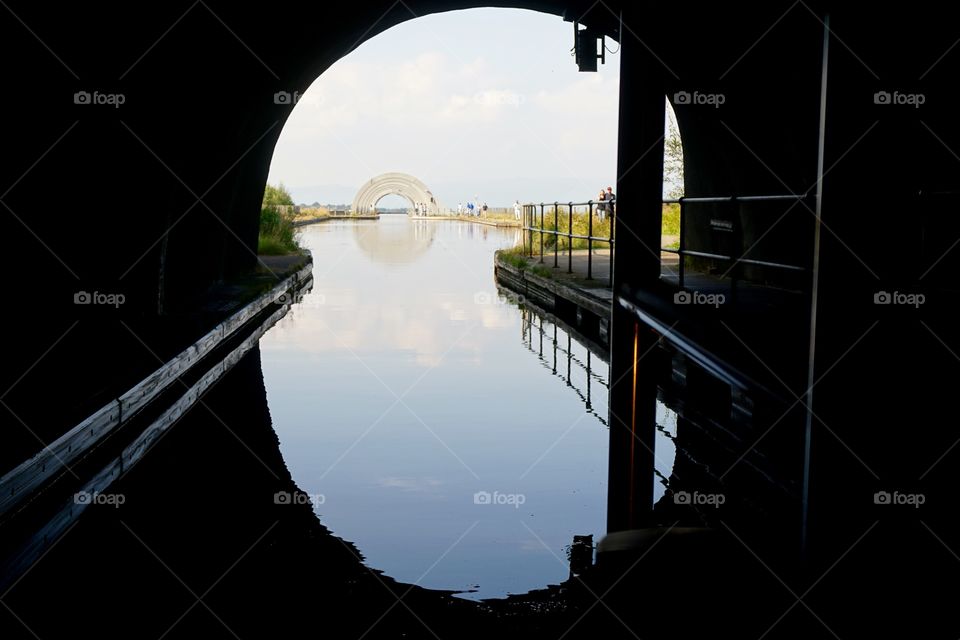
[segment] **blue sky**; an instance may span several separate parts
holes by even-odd
[[[474,9],[426,16],[408,21],[370,39],[325,72],[306,90],[287,122],[274,153],[268,180],[287,184],[297,202],[350,202],[361,184],[378,173],[400,171],[413,174],[425,182],[447,207],[477,195],[492,206],[505,206],[513,201],[582,200],[593,198],[601,188],[615,183],[619,55],[607,53],[607,64],[597,73],[579,73],[571,54],[573,25],[554,15],[511,9]],[[616,51],[617,43],[607,40],[607,46]]]

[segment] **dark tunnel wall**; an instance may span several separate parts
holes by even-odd
[[[873,519],[872,493],[897,487],[923,490],[942,505],[955,505],[956,431],[954,388],[960,365],[955,312],[960,164],[956,80],[960,66],[955,20],[933,2],[914,2],[908,11],[827,3],[768,3],[764,6],[699,2],[428,2],[343,4],[281,2],[262,7],[223,2],[72,5],[55,9],[27,1],[11,2],[0,29],[5,54],[6,182],[0,187],[8,317],[41,335],[24,360],[9,363],[16,377],[64,330],[38,328],[71,317],[72,293],[79,289],[122,290],[129,300],[122,313],[149,316],[192,309],[211,284],[254,266],[259,205],[273,149],[291,106],[274,104],[275,91],[304,91],[328,66],[379,30],[429,12],[498,4],[562,14],[618,32],[614,13],[625,6],[620,143],[617,294],[648,287],[660,272],[654,244],[659,242],[656,162],[639,163],[661,121],[645,121],[665,94],[672,97],[684,141],[687,195],[704,196],[823,192],[816,205],[799,207],[764,242],[771,255],[809,259],[817,270],[809,285],[813,307],[798,323],[814,321],[809,338],[788,346],[810,354],[786,391],[815,398],[796,458],[803,467],[803,519],[816,530],[809,547],[828,566]],[[930,299],[922,314],[872,303],[877,292],[923,287]],[[614,375],[635,340],[634,319],[619,311],[611,326]],[[760,217],[740,211],[732,251],[767,232]],[[73,103],[77,91],[124,94],[120,107]],[[722,94],[721,107],[677,103],[680,91]],[[875,102],[880,92],[924,95],[918,107]],[[927,520],[948,539],[960,539],[948,516]],[[829,12],[827,83],[822,85],[824,23]],[[817,214],[823,223],[817,243],[808,234]],[[709,245],[714,236],[694,231],[692,240]]]
[[[29,99],[10,101],[12,121],[28,124],[12,128],[7,150],[20,171],[26,171],[65,131],[69,131],[3,200],[30,229],[8,214],[3,223],[17,264],[27,260],[59,281],[117,285],[129,291],[132,307],[155,313],[162,293],[165,310],[190,307],[194,296],[225,275],[253,266],[258,207],[273,148],[292,106],[273,103],[275,91],[304,91],[323,70],[364,40],[396,23],[435,11],[474,6],[509,5],[574,16],[589,6],[584,3],[501,3],[388,2],[349,6],[275,5],[268,11],[233,4],[149,5],[136,9],[66,9],[53,17],[31,4],[10,5],[52,50],[16,21],[4,22],[4,41],[31,64],[11,67],[10,86]],[[686,145],[688,194],[742,193],[783,191],[764,163],[796,189],[810,186],[815,169],[816,90],[806,90],[795,96],[796,87],[816,84],[819,24],[811,14],[794,11],[746,57],[744,44],[760,36],[780,7],[731,11],[707,3],[692,11],[688,5],[657,8],[657,19],[667,25],[662,42],[649,43],[664,59],[671,91],[716,89],[728,97],[721,109],[678,106],[677,114]],[[81,91],[121,92],[127,101],[120,107],[73,104],[73,93]],[[583,19],[616,34],[615,3],[594,6]],[[720,81],[706,81],[731,64],[734,68]],[[765,159],[759,164],[746,146]]]

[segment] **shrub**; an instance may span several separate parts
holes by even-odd
[[[283,255],[301,252],[301,248],[296,239],[296,229],[293,225],[292,217],[282,213],[274,206],[265,206],[261,208],[260,225],[260,231],[258,241],[258,253],[265,255]]]

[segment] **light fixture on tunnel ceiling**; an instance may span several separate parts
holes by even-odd
[[[580,72],[596,72],[598,68],[598,58],[601,64],[605,64],[605,56],[606,50],[603,33],[586,26],[582,30],[579,23],[574,21],[574,45],[573,50],[576,63]]]

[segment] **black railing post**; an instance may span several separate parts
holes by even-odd
[[[540,223],[539,227],[540,245],[540,258],[539,262],[542,264],[543,263],[544,247],[544,235],[543,231],[544,227],[544,205],[545,204],[541,203],[540,208]]]
[[[611,288],[613,281],[613,270],[614,248],[614,229],[615,203],[611,202],[609,205],[609,219],[610,223],[609,240],[609,277]]]
[[[678,268],[678,281],[679,289],[683,289],[684,285],[685,265],[685,250],[686,246],[685,239],[685,198],[680,196],[678,205],[679,207],[679,240],[678,255],[679,259]]]
[[[731,281],[730,284],[730,299],[732,302],[737,300],[737,281],[742,275],[742,265],[740,258],[734,257],[734,261],[730,268]],[[730,198],[730,220],[735,223],[734,232],[740,229],[741,225],[739,221],[740,203],[737,195]],[[741,241],[742,248],[742,231],[740,231]]]
[[[587,240],[588,246],[588,259],[587,280],[592,280],[592,253],[593,231],[593,206],[592,201],[589,207],[588,224],[588,236]]]
[[[521,233],[522,250],[522,255],[526,255],[526,236],[525,232],[527,212],[527,206],[528,205],[524,204],[522,210],[521,228],[520,235]]]
[[[568,230],[567,234],[568,240],[568,273],[572,273],[573,229],[573,206],[571,203],[568,214]]]
[[[558,210],[559,208],[555,207],[554,212],[555,216],[554,241],[555,248],[554,253],[554,268],[558,268],[559,233]]]

